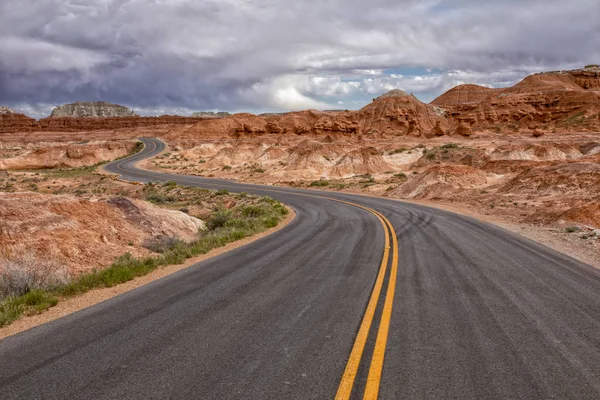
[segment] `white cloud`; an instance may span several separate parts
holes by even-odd
[[[105,100],[129,104],[146,109],[250,109],[328,107],[347,96],[374,95],[396,86],[430,98],[456,82],[468,81],[494,85],[512,82],[530,71],[576,67],[599,61],[600,3],[596,0],[529,0],[525,1],[503,0],[478,1],[474,0],[360,0],[291,1],[193,0],[162,1],[150,0],[21,0],[0,2],[0,103],[50,104],[79,100]],[[419,81],[403,71],[406,66],[426,68]],[[394,69],[393,75],[385,75],[385,69]]]

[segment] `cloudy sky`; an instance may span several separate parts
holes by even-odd
[[[189,0],[0,0],[0,105],[8,105],[34,117],[45,117],[55,105],[81,100],[104,100],[127,105],[146,115],[169,113],[188,114],[196,110],[248,111],[255,112],[313,108],[322,109],[357,109],[379,94],[394,88],[402,88],[427,102],[458,83],[477,83],[492,86],[506,86],[533,72],[575,68],[591,63],[600,63],[600,0]]]

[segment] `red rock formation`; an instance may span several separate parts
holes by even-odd
[[[49,117],[40,120],[37,125],[37,130],[43,131],[64,132],[71,132],[91,130],[107,130],[124,128],[151,127],[165,125],[191,125],[203,120],[203,118],[193,118],[177,116],[161,116],[159,117],[119,117],[97,118],[56,117]]]
[[[462,84],[464,85],[459,85],[449,90],[431,102],[431,104],[441,107],[449,107],[459,105],[474,104],[478,104],[494,93],[503,90],[501,89],[495,89],[472,84]]]
[[[446,111],[449,122],[459,133],[465,131],[464,127],[468,126],[473,130],[490,130],[498,132],[510,132],[527,131],[538,136],[549,130],[566,131],[595,131],[600,129],[600,68],[594,67],[571,71],[553,72],[531,75],[512,87],[501,89],[489,89],[474,85],[462,85],[452,89],[434,100],[432,104],[440,106]]]
[[[370,104],[364,107],[356,113],[356,118],[363,132],[367,133],[383,133],[402,134],[420,136],[427,136],[436,134],[448,127],[448,125],[442,111],[431,105],[425,104],[421,102],[412,95],[410,95],[400,90],[394,90],[377,98]]]
[[[23,114],[17,113],[7,107],[0,107],[0,133],[15,132],[30,132],[36,129],[37,121],[34,119],[30,118]]]
[[[242,113],[219,119],[207,119],[199,122],[183,132],[173,132],[173,136],[182,139],[228,137],[228,136],[241,137],[250,135],[277,134],[294,134],[301,135],[305,134],[320,135],[350,135],[359,133],[359,125],[353,118],[353,112],[325,112],[313,110],[308,110],[281,114],[257,115]]]
[[[174,116],[148,117],[118,117],[96,118],[56,117],[42,119],[38,122],[23,115],[14,113],[0,113],[0,132],[20,132],[41,131],[68,132],[176,125],[180,126],[167,134],[167,138],[180,139],[215,138],[253,136],[270,134],[281,135],[292,134],[301,135],[362,137],[388,135],[406,135],[430,137],[454,133],[467,136],[481,131],[510,132],[526,131],[531,134],[539,135],[552,130],[567,132],[600,131],[600,67],[591,67],[578,70],[546,73],[531,75],[511,88],[493,89],[475,85],[460,85],[448,91],[429,104],[424,104],[414,97],[400,90],[394,90],[379,97],[358,111],[323,111],[309,110],[278,114],[237,114],[222,118],[194,118]]]

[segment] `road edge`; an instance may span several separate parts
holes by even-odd
[[[211,250],[206,254],[188,259],[182,264],[168,265],[157,269],[145,275],[113,287],[93,289],[85,293],[75,296],[61,299],[57,305],[40,314],[29,316],[24,316],[7,326],[0,328],[0,341],[9,337],[90,307],[132,290],[136,289],[202,262],[231,251],[253,243],[261,239],[271,235],[287,227],[296,217],[295,211],[291,207],[284,205],[288,211],[287,216],[276,226],[265,231]]]

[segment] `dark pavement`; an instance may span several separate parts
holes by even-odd
[[[505,230],[453,213],[397,201],[348,194],[243,184],[227,181],[144,171],[132,167],[134,162],[161,151],[163,143],[145,138],[147,146],[140,154],[108,165],[107,170],[122,174],[124,179],[146,182],[173,180],[181,184],[268,195],[294,207],[298,217],[281,231],[97,305],[0,341],[0,399],[327,399],[334,398],[376,278],[383,253],[384,231],[379,220],[366,210],[312,195],[348,201],[375,209],[391,221],[398,239],[398,275],[379,395],[380,399],[600,399],[600,271]],[[381,299],[355,385],[354,397],[361,397],[381,311]]]

